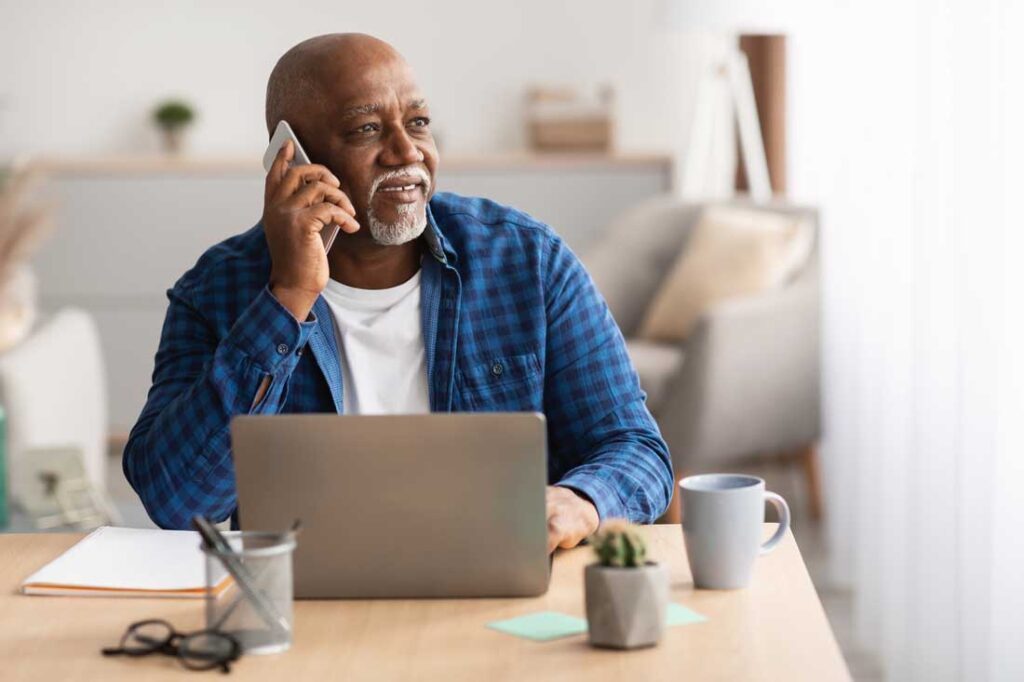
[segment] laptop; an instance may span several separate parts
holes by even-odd
[[[293,560],[294,593],[297,598],[424,598],[537,596],[547,591],[550,576],[545,506],[547,476],[545,416],[533,413],[461,413],[447,414],[366,416],[303,414],[235,417],[231,424],[240,527],[244,530],[283,530],[301,518],[302,528]]]

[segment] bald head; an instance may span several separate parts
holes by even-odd
[[[369,35],[357,33],[337,33],[318,36],[301,42],[290,49],[278,60],[268,80],[265,111],[268,134],[272,134],[278,122],[294,117],[292,112],[311,106],[321,108],[327,104],[326,85],[334,78],[344,78],[372,65],[393,61],[405,64],[404,58],[388,43]]]
[[[360,240],[379,246],[401,245],[417,238],[427,224],[426,207],[435,186],[438,155],[432,132],[429,106],[407,62],[393,47],[378,39],[364,34],[330,34],[303,41],[284,54],[273,69],[267,86],[266,121],[270,135],[281,120],[287,120],[312,163],[325,166],[339,179],[341,191],[351,200],[358,222],[370,229],[338,237],[339,241],[358,244]]]

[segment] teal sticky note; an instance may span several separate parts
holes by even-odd
[[[581,634],[587,632],[587,623],[585,619],[549,611],[530,614],[510,619],[488,623],[487,627],[505,633],[537,641],[546,641],[563,637]]]
[[[708,618],[684,606],[674,603],[669,603],[667,609],[667,626],[671,627],[675,626],[706,622]]]

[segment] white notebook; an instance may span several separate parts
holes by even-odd
[[[198,532],[141,529],[112,527],[100,527],[21,583],[23,594],[38,595],[114,596],[190,598],[202,598],[206,595],[205,559],[200,547],[201,540]],[[219,567],[215,591],[219,595],[232,582],[223,567]]]

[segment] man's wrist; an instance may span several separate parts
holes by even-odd
[[[581,504],[581,508],[586,509],[592,528],[596,530],[600,523],[600,516],[594,503],[587,494],[574,487],[555,484],[572,492],[577,499]]]
[[[317,299],[318,295],[311,295],[311,292],[299,291],[271,283],[270,288],[271,293],[295,318],[300,323],[306,321]]]

